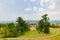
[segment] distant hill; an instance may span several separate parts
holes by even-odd
[[[50,20],[50,23],[55,23],[60,24],[60,20]]]
[[[38,23],[38,20],[24,20],[27,22],[31,24],[35,24]]]
[[[10,23],[11,22],[16,23],[16,21],[14,20],[0,20],[0,23]],[[24,20],[27,22],[31,24],[35,24],[39,21],[37,20]],[[56,23],[60,24],[60,20],[51,20],[48,22],[52,23]]]

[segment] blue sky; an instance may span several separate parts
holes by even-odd
[[[48,14],[50,18],[50,20],[60,20],[60,0],[0,0],[0,20],[16,20],[16,18],[20,16],[21,17],[25,20],[38,20],[42,18],[40,17],[44,14]]]

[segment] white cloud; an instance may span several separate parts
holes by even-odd
[[[60,12],[55,11],[57,12],[54,11],[50,12],[52,11],[48,12],[47,12],[50,18],[50,20],[60,20]]]
[[[0,20],[16,20],[16,18],[20,16],[21,17],[25,15],[19,14],[15,14],[11,13],[13,14],[7,13],[0,13]]]
[[[36,2],[36,0],[29,0],[32,2]]]
[[[33,9],[31,8],[26,8],[23,10],[27,11],[31,11]]]
[[[39,9],[35,6],[32,8],[26,8],[23,10],[27,11],[31,11],[35,12]]]
[[[44,0],[44,2],[49,2],[51,0]]]
[[[49,10],[45,11],[45,9],[43,7],[40,7],[39,8],[35,6],[33,8],[26,8],[26,9],[24,9],[25,11],[34,11],[34,12],[37,11],[37,13],[34,13],[30,15],[23,15],[23,14],[13,14],[13,13],[10,14],[10,13],[5,13],[5,11],[4,11],[4,4],[3,3],[0,3],[0,20],[16,20],[16,19],[18,16],[21,16],[24,19],[26,20],[28,19],[28,20],[38,20],[38,19],[41,19],[41,17],[43,14],[47,13],[49,16],[51,20],[60,20],[60,4],[59,5],[54,3],[52,0],[50,0],[51,2],[48,7],[46,8],[51,9],[50,11]],[[13,6],[16,5],[16,2],[14,0],[11,0],[10,2],[7,3]],[[40,4],[41,3],[41,6],[44,6],[44,3],[47,3],[49,0],[41,0]],[[51,10],[56,9],[58,10],[59,9],[59,11],[51,11]],[[35,2],[36,0],[31,0],[31,2]],[[57,6],[55,7],[55,6]],[[32,9],[34,9],[32,10]],[[38,11],[37,11],[38,10]]]
[[[42,17],[41,16],[39,13],[37,15],[36,13],[34,14],[26,16],[28,15],[24,15],[23,19],[26,20],[38,20]]]
[[[33,9],[33,11],[37,11],[37,13],[34,13],[31,16],[27,16],[27,17],[25,16],[25,19],[38,20],[38,19],[41,19],[41,17],[43,14],[48,14],[51,20],[56,20],[56,19],[59,20],[60,19],[60,16],[58,16],[59,15],[59,12],[57,12],[57,11],[55,12],[55,11],[49,11],[50,9],[52,10],[55,9],[55,7],[56,6],[55,3],[52,0],[41,0],[41,2],[40,3],[42,4],[40,6],[38,9],[37,7],[34,6],[33,8],[30,9]],[[47,6],[47,9],[49,9],[49,10],[47,10],[43,8],[44,7],[44,3],[48,3],[50,1],[49,5]],[[37,10],[38,10],[38,11]],[[57,14],[58,13],[58,14]]]
[[[26,16],[26,15],[23,17],[26,21],[27,19],[30,20],[40,20],[42,15],[47,14],[49,15],[47,16],[51,19],[49,20],[60,20],[60,13],[59,15],[60,12],[55,11],[57,12],[53,11],[44,11],[42,12],[34,13],[31,15]]]
[[[40,3],[41,6],[44,6],[44,3],[46,3],[50,1],[51,0],[41,0]]]
[[[45,10],[44,8],[39,8],[39,12],[41,12]]]
[[[38,8],[34,6],[33,9],[34,12],[36,12]]]
[[[37,20],[41,19],[41,16],[45,14],[48,14],[48,16],[50,19],[51,20],[60,20],[60,12],[56,11],[41,11],[43,12],[38,12],[32,15],[34,17],[30,18],[32,19],[32,18]]]
[[[51,10],[55,9],[55,5],[56,6],[54,2],[50,3],[50,5],[48,7],[48,9],[53,9]]]

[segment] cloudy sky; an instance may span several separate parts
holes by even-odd
[[[48,15],[50,18],[50,20],[60,20],[60,0],[0,0],[0,20],[16,20],[16,18],[20,16],[21,17],[26,20],[38,20],[42,18],[40,17],[44,14],[48,14]]]

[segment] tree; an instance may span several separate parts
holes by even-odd
[[[14,23],[9,23],[7,27],[5,27],[5,36],[3,37],[17,37],[17,33],[18,35],[17,30],[17,29]]]
[[[41,19],[38,23],[38,25],[37,30],[40,32],[38,33],[43,32],[43,19]]]
[[[50,27],[49,18],[47,16],[49,15],[46,14],[42,16],[44,23],[44,33],[49,33],[50,32],[49,27]]]
[[[14,23],[10,23],[8,24],[9,30],[9,36],[12,37],[16,37],[18,32],[17,33],[17,28]]]
[[[47,16],[49,15],[46,14],[44,15],[43,15],[41,20],[39,20],[37,29],[38,29],[39,32],[49,33],[50,32],[49,27],[50,27],[49,18]]]
[[[20,17],[19,16],[17,20],[16,23],[17,21],[17,26],[18,30],[17,31],[22,34],[26,31],[29,31],[27,30],[31,28],[28,28],[28,27],[25,21]]]

